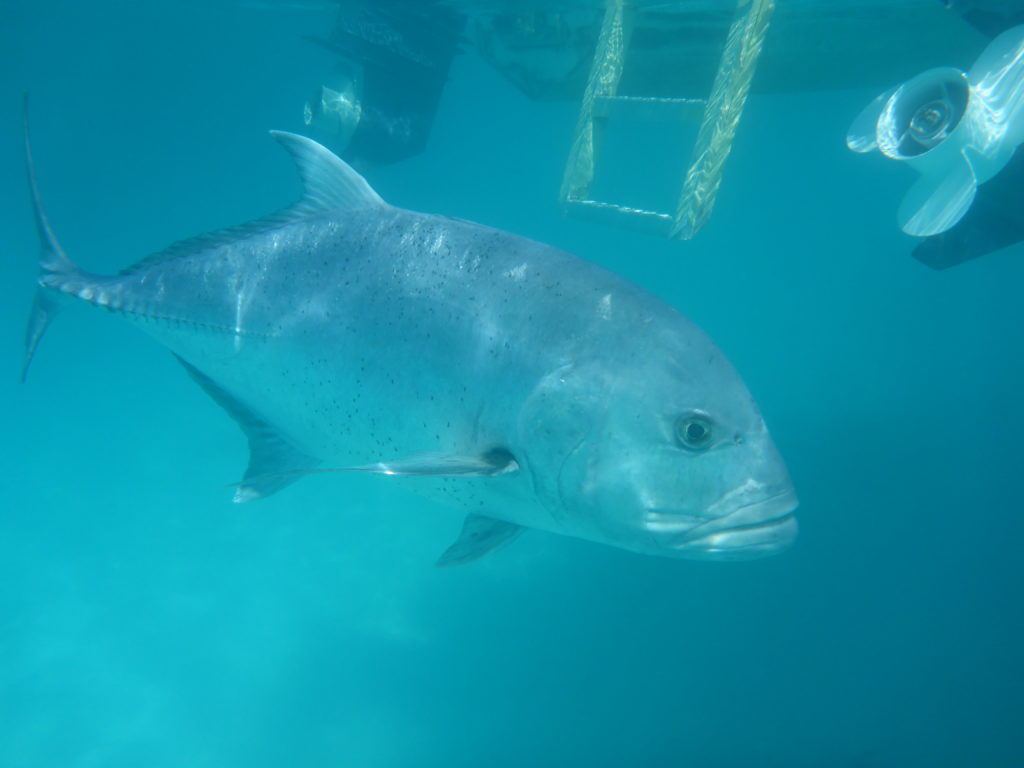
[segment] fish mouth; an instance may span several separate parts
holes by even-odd
[[[787,490],[764,499],[741,506],[727,515],[704,523],[692,529],[672,546],[679,555],[691,558],[713,560],[738,560],[759,558],[777,553],[789,547],[795,539],[798,528],[793,511],[797,506],[797,499],[793,490]]]

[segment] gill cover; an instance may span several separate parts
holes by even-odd
[[[920,177],[906,194],[897,213],[900,226],[908,234],[925,238],[953,228],[971,206],[978,186],[993,177],[1005,166],[1024,137],[1024,24],[1005,31],[988,45],[968,73],[952,67],[933,68],[878,96],[856,117],[845,138],[848,148],[861,154],[876,149],[891,159],[903,161],[920,173]]]

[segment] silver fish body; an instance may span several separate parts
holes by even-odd
[[[136,323],[175,353],[192,376],[243,426],[253,454],[235,501],[246,501],[275,492],[320,465],[410,477],[408,483],[468,510],[464,532],[442,559],[445,565],[470,561],[511,540],[525,528],[539,528],[651,554],[713,558],[749,557],[779,551],[795,536],[795,492],[745,384],[710,339],[676,310],[633,283],[559,249],[471,222],[403,210],[384,203],[361,177],[320,145],[293,134],[275,133],[298,163],[308,193],[294,206],[264,220],[186,241],[111,278],[83,273],[65,257],[39,206],[37,218],[44,245],[39,295],[29,329],[29,360],[62,294],[105,307]]]

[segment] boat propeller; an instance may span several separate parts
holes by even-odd
[[[875,98],[852,123],[846,138],[847,147],[862,154],[877,149],[888,158],[905,162],[921,175],[905,196],[898,210],[898,222],[905,233],[924,238],[949,230],[963,217],[973,203],[978,185],[994,177],[1005,166],[1024,137],[1024,24],[1007,30],[990,42],[968,73],[953,67],[932,68]]]

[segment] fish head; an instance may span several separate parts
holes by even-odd
[[[632,346],[627,354],[606,355],[565,365],[538,388],[529,418],[535,435],[524,455],[539,495],[560,529],[577,536],[648,554],[714,560],[750,559],[775,553],[792,544],[798,527],[792,512],[798,503],[791,480],[754,401],[740,377],[715,345],[694,326],[679,338]]]

